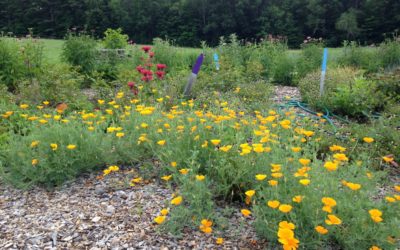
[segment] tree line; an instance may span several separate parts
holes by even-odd
[[[328,46],[339,46],[343,40],[356,40],[363,44],[368,44],[380,42],[389,37],[400,28],[400,0],[241,0],[0,0],[0,30],[5,34],[11,32],[15,35],[23,35],[27,33],[28,28],[32,29],[34,34],[42,37],[63,38],[68,30],[86,31],[97,37],[101,37],[107,28],[116,28],[121,27],[134,43],[149,43],[156,37],[172,39],[177,45],[188,46],[199,46],[201,41],[205,41],[211,45],[217,44],[220,37],[235,33],[242,39],[253,41],[272,35],[286,38],[290,46],[295,47],[302,43],[306,37],[323,38]]]

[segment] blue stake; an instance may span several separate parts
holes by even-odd
[[[327,63],[328,53],[328,49],[326,48],[324,48],[323,56],[322,67],[321,77],[320,84],[320,98],[324,93],[324,85],[326,73]]]
[[[219,72],[220,67],[218,54],[217,53],[214,53],[213,57],[214,55],[214,60],[217,72],[218,70]]]

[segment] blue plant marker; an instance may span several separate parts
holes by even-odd
[[[219,70],[220,69],[219,58],[217,53],[214,53],[213,57],[214,55],[214,60],[216,68],[216,70]]]
[[[323,56],[322,67],[321,77],[320,84],[320,98],[324,93],[324,85],[326,73],[327,66],[328,50],[327,48],[324,48]]]
[[[193,66],[191,75],[190,75],[188,83],[185,88],[184,95],[185,97],[189,97],[190,96],[192,87],[196,79],[202,65],[204,59],[204,55],[202,52],[197,59],[195,65]]]

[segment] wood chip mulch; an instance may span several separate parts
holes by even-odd
[[[82,177],[54,191],[49,191],[38,188],[28,191],[17,190],[0,183],[0,249],[89,249],[93,250],[108,249],[236,249],[264,249],[268,243],[257,238],[251,219],[244,219],[240,212],[240,208],[233,208],[229,218],[230,225],[229,229],[223,232],[216,232],[211,235],[206,235],[197,229],[187,228],[180,238],[161,231],[153,221],[170,198],[172,194],[170,190],[159,184],[153,183],[111,190],[116,180],[123,178],[119,173],[115,173],[100,181],[94,176]],[[216,235],[225,239],[224,245],[216,245]]]

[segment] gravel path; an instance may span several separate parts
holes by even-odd
[[[165,232],[161,232],[153,222],[154,218],[164,206],[166,201],[171,197],[171,191],[161,185],[154,183],[116,189],[110,189],[124,177],[122,172],[108,177],[103,180],[99,180],[94,176],[83,177],[55,191],[50,192],[39,188],[29,191],[22,191],[0,185],[0,249],[128,249],[264,249],[267,243],[258,239],[251,225],[251,220],[245,220],[240,214],[240,208],[231,208],[230,227],[227,231],[214,233],[210,236],[203,234],[199,230],[186,228],[181,238],[177,238]],[[225,241],[223,245],[216,245],[215,235],[222,236]]]

